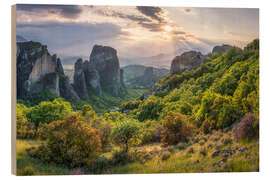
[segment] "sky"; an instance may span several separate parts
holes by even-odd
[[[219,8],[199,8],[177,7],[123,6],[97,6],[49,5],[42,5],[20,4],[16,6],[17,30],[17,35],[23,36],[26,39],[40,42],[47,45],[51,54],[55,53],[61,58],[76,56],[85,57],[89,57],[93,46],[96,44],[110,46],[116,49],[120,60],[123,58],[135,58],[155,56],[160,54],[164,54],[170,56],[180,55],[183,51],[192,50],[200,51],[205,54],[211,51],[215,45],[226,44],[234,45],[242,48],[249,42],[259,37],[259,9]]]

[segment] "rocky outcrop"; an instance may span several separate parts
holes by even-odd
[[[92,91],[95,95],[102,96],[102,89],[114,96],[119,96],[121,91],[125,90],[125,86],[123,80],[123,72],[121,73],[118,59],[116,50],[110,47],[104,46],[95,45],[92,51],[90,56],[90,60],[88,62],[87,60],[83,62],[82,59],[78,59],[75,65],[74,82],[74,86],[76,91],[82,99],[89,99],[90,94]]]
[[[102,92],[100,82],[100,77],[98,72],[94,67],[90,65],[89,61],[85,61],[84,64],[84,71],[86,79],[86,83],[87,87],[88,87],[92,90],[93,90],[96,95],[101,96],[102,96]]]
[[[95,69],[96,69],[100,77],[100,84],[103,89],[108,92],[112,95],[114,96],[118,96],[121,90],[120,74],[120,70],[119,61],[117,55],[117,51],[113,48],[106,46],[95,45],[92,50],[90,57],[90,66]]]
[[[51,56],[47,49],[47,46],[41,44],[41,43],[29,41],[30,42],[17,42],[17,52],[16,56],[17,60],[17,99],[23,98],[27,98],[27,97],[41,92],[46,89],[47,89],[51,92],[57,96],[63,96],[64,98],[68,97],[71,99],[77,100],[78,98],[74,92],[75,92],[65,77],[62,65],[60,59],[58,59],[56,55]],[[69,88],[64,91],[60,88]],[[65,83],[61,83],[64,79]],[[66,92],[62,95],[61,92]]]
[[[188,51],[190,52],[186,52],[179,56],[176,56],[173,60],[171,64],[170,73],[173,74],[180,73],[184,70],[187,69],[192,69],[197,67],[201,65],[200,64],[206,60],[206,57],[199,52],[193,51]]]
[[[232,46],[224,44],[220,46],[215,46],[212,51],[213,55],[215,53],[223,53],[228,51]]]
[[[81,99],[85,99],[87,100],[89,99],[88,90],[86,85],[86,81],[84,71],[83,63],[82,59],[78,59],[75,64],[75,65],[74,69],[75,67],[74,80],[74,86],[75,90],[78,94]]]

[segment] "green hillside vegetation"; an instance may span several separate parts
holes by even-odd
[[[114,104],[115,99],[108,97],[107,106],[97,104],[103,101],[97,98],[91,102],[72,103],[60,98],[26,106],[18,101],[17,108],[17,175],[56,174],[74,174],[157,173],[196,172],[236,172],[259,171],[259,42],[257,38],[243,49],[234,47],[225,53],[219,54],[209,54],[210,60],[202,64],[197,68],[173,75],[168,75],[158,82],[151,90],[153,94],[147,100],[134,99],[130,101],[126,98]],[[103,110],[114,105],[121,110],[112,112]]]

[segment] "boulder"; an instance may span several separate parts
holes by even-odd
[[[192,69],[197,67],[201,65],[200,64],[206,60],[206,57],[199,52],[193,51],[187,51],[189,52],[184,52],[182,55],[178,56],[176,56],[173,60],[171,64],[170,73],[173,74],[180,73],[186,69]]]

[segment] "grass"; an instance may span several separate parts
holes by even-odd
[[[107,172],[114,174],[122,174],[129,173],[133,174],[144,173],[180,173],[215,172],[253,172],[259,171],[259,145],[257,139],[250,142],[237,142],[228,140],[228,137],[232,134],[218,132],[211,135],[209,140],[208,140],[203,144],[198,142],[191,144],[188,148],[180,150],[177,147],[175,152],[170,154],[169,158],[165,160],[162,160],[162,156],[158,154],[152,157],[152,159],[144,163],[140,163],[136,162],[122,166],[117,167],[113,167],[109,170]],[[234,149],[238,147],[252,147],[244,152],[238,152],[228,157],[226,162],[219,163],[223,157],[223,154],[216,157],[212,157],[212,155],[216,150],[217,145],[222,150]],[[205,135],[199,135],[200,140],[205,139]],[[215,143],[214,136],[217,136],[219,140]],[[152,148],[148,146],[147,149]],[[190,151],[191,148],[194,151]]]
[[[147,174],[152,173],[186,173],[209,172],[254,172],[259,171],[259,144],[258,140],[238,142],[234,140],[231,132],[226,133],[218,131],[208,135],[199,134],[187,143],[180,143],[174,146],[164,147],[159,143],[130,148],[130,154],[140,152],[142,156],[136,157],[134,162],[123,165],[112,166],[108,168],[104,169],[102,173],[109,174],[139,174],[143,173]],[[34,174],[44,175],[79,174],[83,174],[83,172],[79,170],[71,170],[65,167],[60,166],[53,163],[46,164],[37,159],[32,158],[28,156],[25,150],[31,147],[36,147],[45,142],[30,140],[17,140],[17,171],[18,175],[36,175]],[[242,152],[237,151],[232,155],[227,157],[226,161],[221,163],[219,162],[224,158],[224,154],[221,154],[214,157],[211,155],[218,150],[226,150],[240,148],[250,148]],[[111,159],[114,151],[120,151],[119,147],[115,146],[111,152],[107,152],[102,155],[108,159]],[[151,157],[143,160],[143,162],[140,158],[144,158],[146,154]],[[184,148],[180,147],[184,145]]]
[[[60,166],[53,163],[45,163],[37,159],[35,159],[31,157],[27,154],[26,149],[33,147],[36,147],[43,143],[43,142],[31,140],[16,140],[17,156],[17,175],[21,176],[24,175],[60,175],[69,174],[69,169],[65,167]]]

